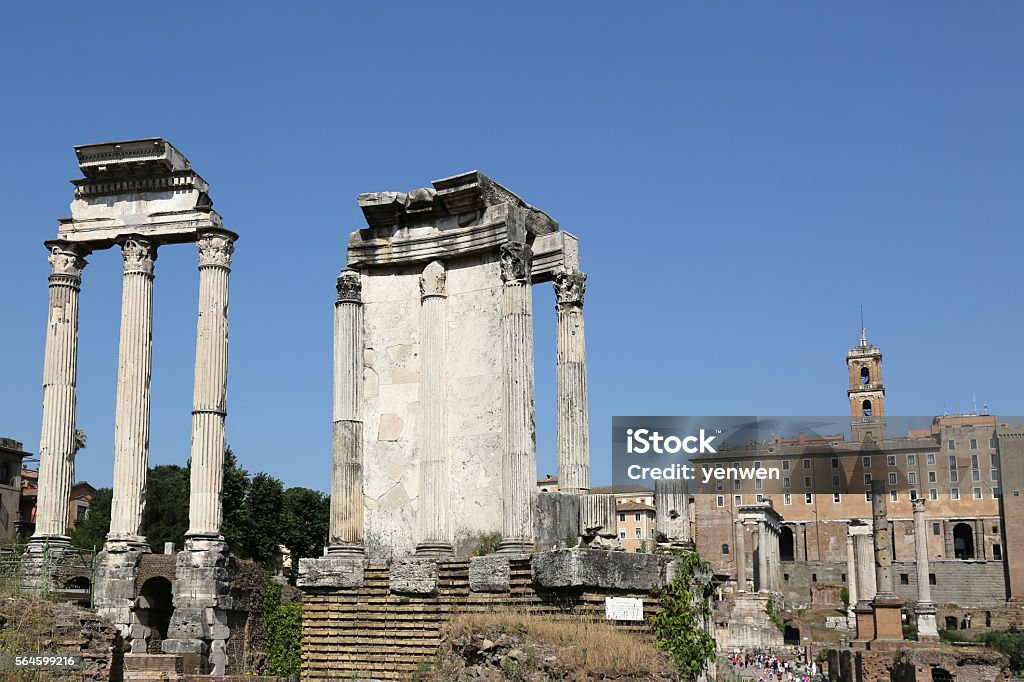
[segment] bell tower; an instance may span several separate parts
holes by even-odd
[[[848,397],[850,402],[852,437],[854,442],[877,440],[886,438],[886,427],[884,405],[885,390],[882,381],[881,369],[882,365],[882,351],[867,342],[865,329],[862,323],[860,339],[858,345],[847,353],[847,362],[849,377]]]

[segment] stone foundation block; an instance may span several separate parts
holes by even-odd
[[[572,493],[551,492],[535,494],[534,498],[536,546],[543,550],[552,550],[576,546],[580,532],[580,496]]]
[[[301,588],[317,587],[344,588],[358,588],[364,585],[364,576],[365,560],[357,557],[322,557],[320,558],[304,558],[299,560],[299,568],[297,582],[297,586]]]
[[[193,654],[206,655],[206,647],[204,642],[198,639],[167,639],[162,641],[161,646],[163,652],[167,654]]]
[[[471,558],[469,562],[469,584],[471,592],[486,593],[504,593],[510,591],[510,563],[509,556],[496,554]]]
[[[423,558],[408,558],[394,561],[390,567],[389,587],[392,592],[416,594],[429,594],[436,591],[438,579],[438,560]]]
[[[534,554],[531,565],[534,582],[543,587],[551,588],[568,587],[595,587],[626,590],[648,590],[665,585],[667,565],[674,559],[669,555],[643,554],[584,549],[566,549]]]

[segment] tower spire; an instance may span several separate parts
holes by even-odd
[[[863,304],[861,304],[860,309],[860,319],[861,323],[860,338],[859,346],[864,347],[868,345],[866,339],[866,329],[864,323]]]

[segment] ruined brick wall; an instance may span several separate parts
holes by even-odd
[[[332,588],[309,589],[304,595],[303,640],[303,679],[346,679],[363,676],[384,680],[407,680],[421,661],[432,657],[439,647],[443,627],[452,614],[513,608],[548,614],[553,618],[562,616],[604,618],[605,596],[626,596],[643,599],[644,615],[655,612],[658,603],[649,593],[605,592],[578,590],[549,591],[537,587],[533,582],[529,559],[510,563],[510,592],[489,594],[470,592],[468,561],[443,562],[439,567],[438,589],[434,594],[417,595],[397,594],[390,591],[388,566],[374,565],[367,568],[363,587],[350,589]],[[645,637],[652,636],[645,623],[624,626]]]
[[[266,664],[266,657],[264,636],[266,579],[257,563],[246,560],[239,560],[235,566],[234,573],[230,581],[230,590],[231,600],[235,608],[228,612],[228,625],[230,632],[227,648],[228,660],[227,673],[235,675],[264,672]]]

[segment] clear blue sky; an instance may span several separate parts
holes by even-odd
[[[244,467],[326,491],[330,472],[331,324],[334,276],[343,264],[346,235],[364,224],[354,198],[359,192],[408,189],[478,167],[580,235],[588,286],[586,309],[594,482],[608,481],[612,414],[845,414],[845,353],[858,337],[858,305],[865,305],[870,340],[883,348],[889,414],[928,414],[970,409],[974,395],[998,414],[1024,414],[1021,304],[1024,159],[1024,5],[1017,3],[585,3],[505,4],[206,3],[195,5],[19,2],[0,8],[3,266],[0,270],[0,432],[37,451],[48,267],[42,241],[56,235],[56,219],[69,214],[76,144],[151,136],[171,139],[210,183],[215,207],[240,235],[232,277],[228,436]],[[163,248],[157,265],[151,462],[183,464],[188,456],[197,287],[195,249]],[[77,474],[100,486],[111,481],[121,268],[117,251],[91,256],[81,302],[79,425],[90,437]],[[549,286],[536,291],[539,473],[554,472],[554,312]]]

